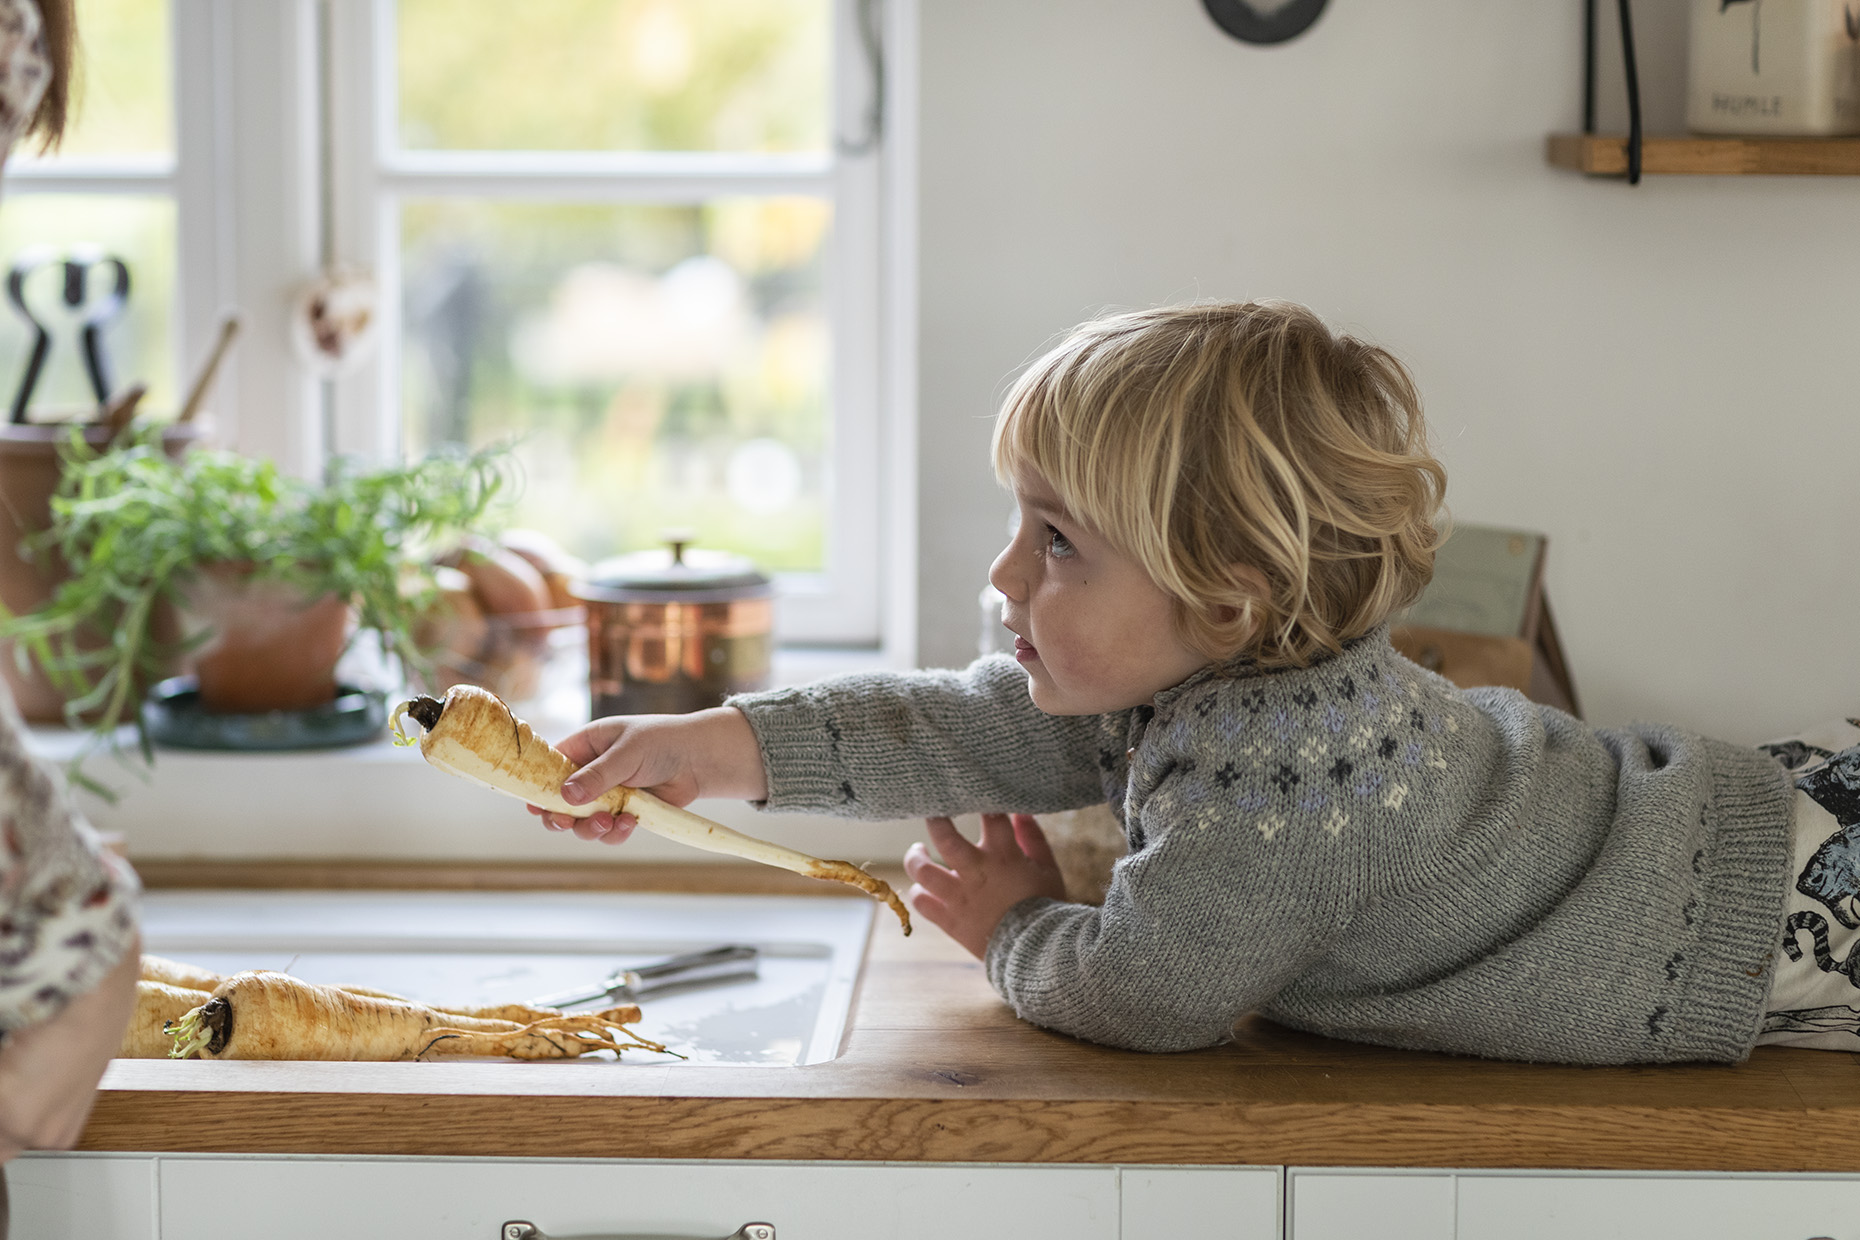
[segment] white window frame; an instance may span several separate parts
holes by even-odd
[[[835,217],[828,271],[834,373],[828,562],[823,573],[780,575],[777,634],[786,644],[872,648],[881,663],[900,667],[914,662],[916,625],[915,0],[882,0],[885,134],[870,153],[819,156],[598,153],[399,152],[384,66],[392,63],[392,0],[173,0],[176,154],[168,160],[10,161],[4,193],[73,192],[171,195],[177,215],[176,369],[185,381],[216,335],[220,316],[236,305],[246,328],[222,370],[211,403],[218,441],[311,477],[332,452],[386,461],[399,457],[398,203],[403,196],[448,194],[542,200],[692,202],[727,193],[809,192],[831,197]],[[369,363],[334,383],[319,382],[291,350],[289,319],[299,289],[332,262],[371,269],[382,291],[380,347]],[[844,139],[861,134],[875,87],[859,48],[856,0],[833,0],[836,75],[832,103],[834,133]]]
[[[318,269],[315,115],[301,101],[315,98],[314,0],[171,0],[175,142],[174,158],[67,158],[43,161],[17,151],[7,164],[4,194],[87,193],[167,196],[176,203],[177,287],[172,348],[183,384],[216,336],[221,315],[236,306],[243,320],[242,340],[221,368],[208,409],[217,441],[271,459],[293,472],[313,475],[323,458],[319,391],[287,343],[291,294]]]
[[[779,575],[777,631],[787,643],[877,646],[880,635],[879,429],[873,413],[880,407],[880,161],[876,153],[814,155],[615,152],[406,151],[399,148],[392,75],[395,52],[394,0],[329,0],[335,258],[374,271],[383,291],[399,287],[398,221],[401,201],[409,197],[459,197],[530,201],[698,203],[728,194],[796,193],[823,197],[834,205],[827,279],[833,366],[826,561],[821,573]],[[334,431],[337,451],[390,460],[398,454],[400,373],[396,348],[382,347],[371,362],[336,385]],[[833,0],[836,67],[832,109],[835,134],[858,133],[875,86],[858,49],[855,0]],[[386,296],[379,310],[383,345],[400,339],[399,298]]]

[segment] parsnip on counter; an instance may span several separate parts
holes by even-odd
[[[425,731],[417,743],[426,761],[442,770],[550,811],[585,818],[598,811],[633,814],[642,829],[708,851],[737,856],[814,878],[851,884],[885,902],[897,915],[907,936],[912,928],[907,908],[888,884],[849,862],[821,859],[740,833],[635,788],[615,787],[587,805],[572,806],[561,797],[561,785],[577,768],[568,758],[516,716],[500,698],[481,687],[460,684],[450,688],[443,700],[424,695],[396,705],[389,722],[398,744],[414,744],[402,727],[402,717],[411,715]]]
[[[575,1014],[523,1004],[457,1006],[425,1005],[397,994],[351,985],[316,985],[275,972],[251,971],[225,976],[198,967],[146,954],[142,956],[136,1008],[119,1049],[118,1058],[230,1058],[372,1060],[418,1059],[449,1055],[493,1055],[524,1059],[573,1058],[600,1050],[667,1050],[626,1028],[642,1019],[640,1007],[631,1004]]]

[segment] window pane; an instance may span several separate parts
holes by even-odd
[[[171,26],[169,0],[81,0],[78,5],[79,47],[75,106],[60,153],[76,155],[174,155],[174,141]]]
[[[130,270],[131,283],[125,314],[104,326],[101,335],[107,379],[113,392],[140,380],[151,388],[139,409],[144,416],[172,417],[177,404],[170,346],[175,283],[175,212],[171,199],[108,195],[24,195],[14,187],[0,206],[0,255],[11,266],[34,248],[53,260],[26,278],[27,304],[49,333],[50,349],[30,406],[31,420],[45,420],[96,408],[96,399],[83,364],[80,340],[83,312],[64,305],[61,260],[88,251],[120,257]],[[0,417],[11,407],[33,341],[33,331],[9,302],[0,316]],[[112,286],[109,272],[95,267],[87,278],[91,298],[100,298]]]
[[[826,150],[829,88],[829,0],[530,0],[519,6],[482,0],[400,0],[398,14],[400,141],[406,149],[653,150],[784,152]]]
[[[415,456],[441,443],[479,444],[516,435],[527,481],[517,520],[548,532],[588,559],[658,544],[666,527],[690,527],[701,545],[737,551],[773,571],[821,568],[828,442],[829,337],[822,272],[831,208],[818,198],[721,199],[701,206],[516,204],[450,200],[406,203],[402,213],[404,281],[403,401],[406,448]]]

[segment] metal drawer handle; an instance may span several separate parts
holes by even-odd
[[[514,1220],[503,1223],[500,1233],[500,1240],[552,1240],[530,1221]],[[776,1240],[776,1229],[772,1224],[761,1222],[749,1222],[722,1240]],[[580,1237],[575,1240],[697,1240],[697,1238],[656,1235],[629,1234],[624,1236],[594,1237]]]

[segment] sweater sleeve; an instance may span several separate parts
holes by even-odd
[[[1116,865],[1102,909],[1036,897],[1011,908],[992,936],[984,961],[990,981],[1022,1018],[1048,1028],[1104,1044],[1143,1051],[1188,1051],[1225,1041],[1239,1017],[1263,1005],[1310,966],[1334,937],[1337,918],[1311,889],[1309,848],[1324,844],[1276,829],[1261,815],[1236,815],[1214,779],[1188,768],[1165,777],[1146,800],[1133,834],[1145,842]]]
[[[1011,659],[991,656],[962,671],[860,674],[831,678],[804,687],[733,697],[726,703],[744,712],[756,735],[769,780],[768,811],[808,810],[855,818],[881,819],[977,812],[1041,812],[1082,807],[1105,800],[1098,755],[1104,716],[1048,716],[1031,703],[1024,674]]]
[[[93,988],[120,960],[135,941],[137,880],[127,865],[107,855],[95,833],[72,807],[54,779],[25,749],[21,726],[9,703],[0,706],[0,1032],[37,1024],[57,1014],[68,1000]]]

